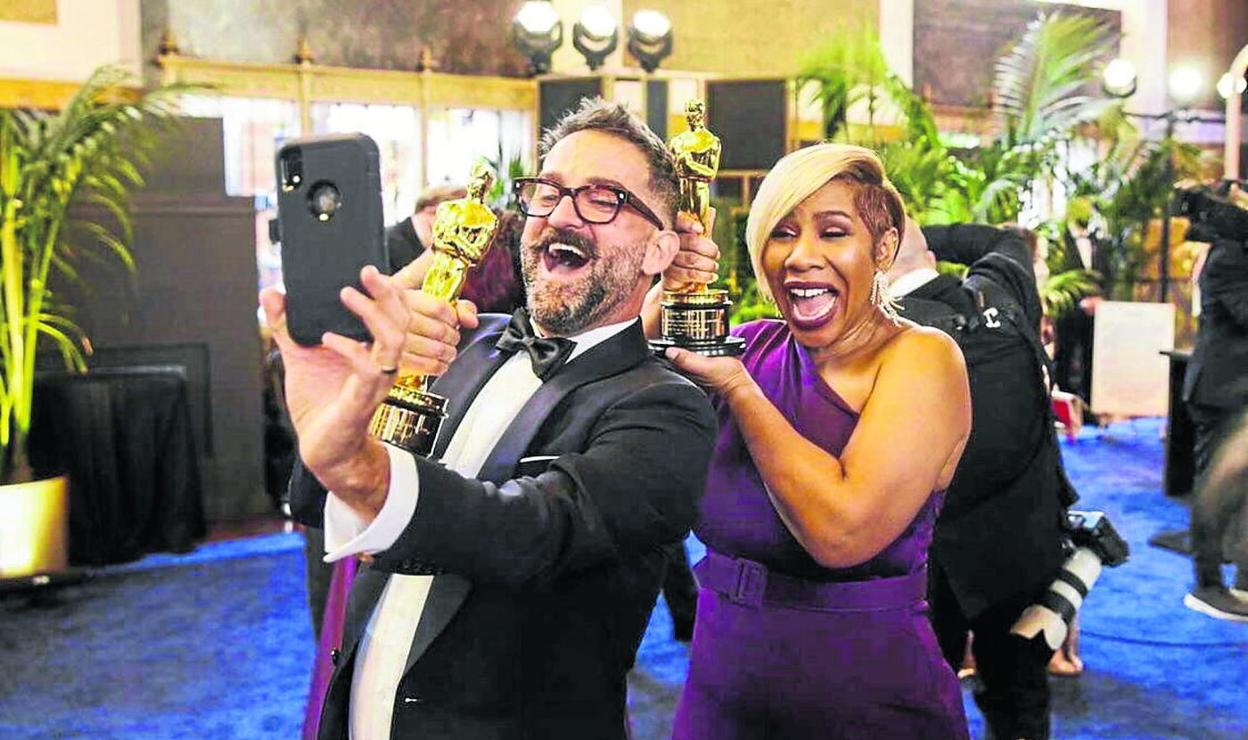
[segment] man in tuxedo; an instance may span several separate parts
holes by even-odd
[[[919,227],[911,221],[888,277],[902,317],[946,331],[958,341],[966,360],[973,407],[974,427],[936,524],[929,554],[929,596],[933,626],[946,658],[956,672],[962,663],[969,629],[980,683],[974,695],[995,738],[1046,738],[1049,733],[1049,694],[1046,668],[1052,652],[1010,633],[1013,624],[1047,589],[1063,563],[1064,510],[1075,498],[1061,464],[1046,388],[1047,358],[1039,342],[1040,302],[1033,272],[1031,250],[1018,230],[976,225]],[[970,266],[965,279],[936,272],[937,258]]]
[[[287,396],[302,458],[292,475],[291,498],[296,515],[311,524],[325,523],[328,559],[368,554],[371,563],[356,578],[320,728],[320,738],[625,738],[625,684],[666,568],[665,546],[684,538],[694,519],[715,434],[713,416],[703,392],[652,357],[637,317],[646,291],[677,253],[683,237],[674,231],[676,179],[664,144],[620,105],[589,101],[545,134],[541,176],[516,183],[518,199],[527,216],[521,247],[529,309],[510,316],[477,315],[470,304],[447,305],[367,268],[360,275],[367,295],[346,287],[342,301],[367,323],[374,341],[366,344],[327,334],[321,347],[294,346],[282,328],[284,299],[270,290],[261,297],[287,361]],[[431,460],[371,440],[365,429],[400,368],[440,376],[432,390],[452,400]]]
[[[1053,251],[1049,266],[1053,274],[1079,269],[1094,271],[1099,288],[1096,295],[1085,297],[1074,307],[1057,318],[1054,325],[1055,341],[1054,361],[1055,367],[1055,381],[1060,388],[1078,395],[1086,403],[1091,401],[1093,351],[1095,327],[1095,311],[1103,296],[1110,279],[1109,253],[1098,241],[1087,225],[1091,212],[1080,200],[1063,234],[1061,242],[1050,246]]]

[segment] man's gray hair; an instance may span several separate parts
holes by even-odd
[[[553,126],[544,132],[541,141],[541,152],[543,157],[562,139],[578,131],[591,130],[612,134],[633,144],[644,154],[650,169],[649,188],[658,199],[658,213],[670,223],[674,223],[679,188],[673,156],[663,141],[621,103],[609,102],[600,97],[582,99],[579,108],[566,114]]]

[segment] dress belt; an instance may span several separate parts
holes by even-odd
[[[901,576],[849,582],[818,582],[769,571],[765,565],[745,558],[733,558],[710,551],[693,569],[700,585],[723,595],[734,603],[746,606],[772,605],[822,611],[857,611],[899,609],[921,603],[926,597],[926,568]]]

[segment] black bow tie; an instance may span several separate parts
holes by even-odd
[[[496,344],[497,349],[506,352],[514,352],[524,349],[529,355],[534,373],[543,381],[552,373],[564,364],[575,346],[575,342],[565,338],[542,338],[535,335],[526,310],[522,308],[514,312],[505,331]]]

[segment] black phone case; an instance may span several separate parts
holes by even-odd
[[[372,338],[362,321],[341,304],[340,291],[347,284],[360,289],[359,273],[364,266],[371,265],[388,275],[389,263],[385,244],[378,147],[372,139],[362,133],[302,138],[285,143],[276,155],[279,230],[281,242],[282,269],[287,299],[287,328],[292,338],[301,345],[317,345],[326,330],[365,342]],[[312,195],[323,182],[337,188],[339,204],[328,219],[319,218],[313,211]],[[297,179],[291,176],[292,158],[299,160]]]

